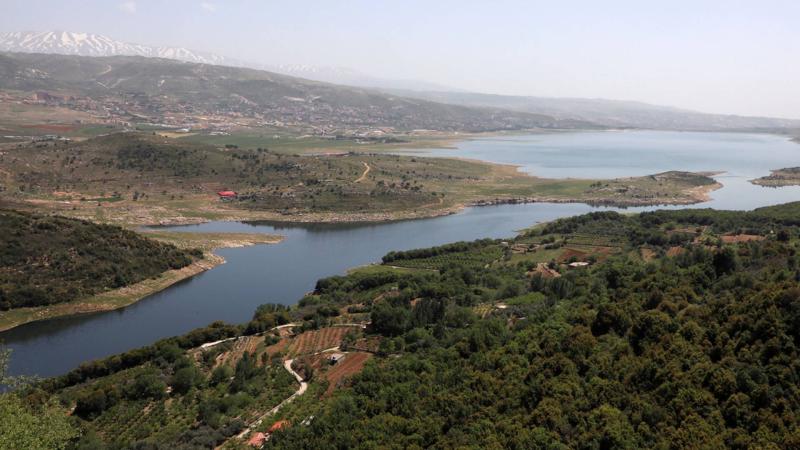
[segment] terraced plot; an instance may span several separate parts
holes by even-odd
[[[360,327],[330,327],[312,331],[305,332],[295,338],[290,345],[287,354],[295,356],[314,353],[327,349],[339,346],[344,336],[351,331],[360,331]]]

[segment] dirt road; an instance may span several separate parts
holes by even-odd
[[[371,167],[365,162],[361,162],[365,165],[365,170],[359,178],[354,181],[354,183],[358,183],[364,180],[367,176],[371,169]]]

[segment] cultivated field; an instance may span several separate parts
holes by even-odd
[[[289,346],[288,351],[288,355],[304,355],[318,352],[327,349],[339,346],[344,336],[351,332],[360,332],[360,327],[350,327],[343,326],[339,327],[331,327],[305,332],[295,337]]]

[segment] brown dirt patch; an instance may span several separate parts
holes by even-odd
[[[327,371],[324,377],[329,381],[329,385],[324,396],[330,396],[336,388],[340,387],[345,383],[347,379],[360,372],[363,368],[365,364],[372,356],[370,353],[356,352],[347,353],[345,357]]]
[[[573,257],[580,261],[585,259],[587,257],[588,253],[584,251],[579,250],[570,248],[566,248],[559,257],[559,262],[564,262],[568,261]]]
[[[760,241],[765,239],[765,236],[756,235],[741,234],[737,235],[727,235],[721,236],[722,243],[737,243],[755,241]]]
[[[327,349],[335,347],[340,345],[344,336],[353,330],[360,331],[360,327],[329,327],[305,332],[294,338],[289,347],[289,354],[294,355],[300,355],[318,352]]]
[[[44,131],[57,132],[64,132],[73,131],[77,129],[77,127],[73,125],[61,124],[38,124],[34,125],[22,125],[21,128],[35,129]]]
[[[676,246],[672,246],[674,247],[670,247],[666,253],[667,257],[675,257],[684,253],[685,253],[686,249],[684,247]]]

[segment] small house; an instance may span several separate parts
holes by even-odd
[[[258,448],[262,448],[267,439],[267,435],[261,432],[257,432],[252,435],[247,444],[253,447]]]
[[[221,201],[231,201],[237,198],[237,193],[233,191],[227,190],[223,191],[218,192],[218,195]]]
[[[275,422],[269,429],[268,433],[271,434],[282,429],[283,429],[287,428],[291,426],[291,423],[287,420],[280,420],[276,422]]]

